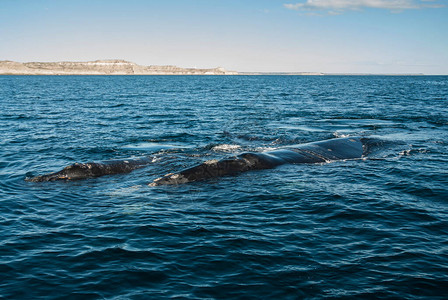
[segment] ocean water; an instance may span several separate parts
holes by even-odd
[[[135,76],[0,76],[0,299],[279,299],[368,298],[444,299],[448,291],[448,77],[437,76]],[[284,165],[273,169],[256,171],[177,186],[147,186],[157,177],[192,166],[209,159],[219,159],[246,151],[261,151],[297,144],[346,136],[363,136],[380,141],[363,159],[304,165]],[[67,182],[26,182],[25,178],[58,170],[73,163],[137,157],[151,156],[152,163],[131,173]]]

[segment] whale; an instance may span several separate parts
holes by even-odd
[[[134,170],[144,167],[152,162],[152,158],[148,157],[139,157],[141,158],[136,158],[121,160],[112,160],[100,162],[76,163],[68,166],[57,172],[47,174],[24,179],[27,181],[32,182],[40,182],[64,180],[64,181],[77,180],[98,177],[106,175],[110,175],[128,173],[132,172]]]
[[[307,164],[324,163],[341,160],[360,159],[367,153],[370,146],[367,138],[357,137],[347,137],[345,138],[337,138],[284,147],[270,151],[258,152],[246,152],[219,160],[209,160],[195,166],[182,170],[177,173],[171,173],[153,180],[148,186],[176,185],[236,174],[253,170],[271,169],[284,164]],[[130,159],[105,161],[99,162],[77,163],[68,166],[57,172],[25,178],[25,180],[31,182],[64,181],[78,180],[110,175],[129,173],[137,169],[142,168],[153,162],[153,157],[140,157]]]
[[[172,185],[176,185],[230,175],[236,175],[236,174],[253,170],[271,169],[284,164],[307,164],[324,163],[342,160],[361,159],[365,153],[366,146],[364,145],[365,139],[360,137],[348,137],[344,138],[338,138],[290,146],[270,151],[260,152],[247,152],[219,160],[209,160],[197,165],[183,170],[177,173],[171,173],[156,179],[148,186]]]

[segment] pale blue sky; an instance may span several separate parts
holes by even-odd
[[[238,71],[277,71],[292,72],[311,71],[333,73],[407,73],[448,74],[448,0],[210,0],[72,0],[0,0],[0,60],[29,61],[78,61],[119,58],[145,65],[177,65],[183,67],[214,67],[219,66]]]

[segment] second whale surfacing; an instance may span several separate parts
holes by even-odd
[[[116,174],[128,173],[132,171],[143,167],[151,163],[152,159],[148,157],[141,157],[143,158],[138,158],[123,160],[113,160],[101,162],[76,163],[66,167],[60,171],[48,174],[25,179],[28,181],[33,182],[39,182],[63,180],[77,180]]]
[[[174,174],[168,174],[153,181],[149,186],[170,185],[174,185],[203,180],[211,178],[235,174],[252,170],[270,169],[283,164],[305,164],[331,162],[332,161],[363,158],[364,153],[363,138],[359,137],[350,137],[346,138],[338,138],[322,141],[286,147],[276,150],[257,153],[258,152],[248,152],[220,160],[213,160],[207,161],[201,164],[184,170]]]

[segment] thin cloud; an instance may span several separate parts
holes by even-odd
[[[292,10],[305,11],[325,11],[331,14],[339,14],[348,10],[360,10],[364,8],[373,8],[390,10],[391,12],[395,12],[412,9],[433,8],[439,8],[445,6],[438,3],[438,0],[306,0],[306,2],[293,4],[284,4],[284,7]]]

